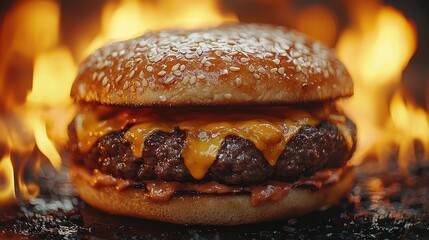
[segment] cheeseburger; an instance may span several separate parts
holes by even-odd
[[[70,94],[79,105],[79,111],[69,127],[69,143],[72,157],[71,178],[80,197],[90,205],[109,213],[183,224],[235,225],[294,217],[332,206],[348,191],[353,182],[353,170],[345,164],[351,157],[356,145],[356,127],[335,105],[335,100],[353,95],[353,83],[347,71],[331,50],[301,34],[281,27],[250,24],[238,24],[200,30],[173,30],[147,33],[131,40],[110,43],[97,50],[82,63]]]

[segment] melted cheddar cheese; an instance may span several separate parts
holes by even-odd
[[[190,111],[186,109],[143,109],[139,110],[122,108],[85,109],[77,115],[75,121],[77,134],[79,141],[79,148],[81,152],[88,152],[94,143],[101,137],[112,132],[118,131],[132,125],[126,132],[124,136],[131,145],[131,149],[136,157],[142,157],[144,145],[146,138],[156,131],[172,132],[174,128],[178,127],[186,132],[186,140],[182,155],[185,165],[195,179],[202,179],[215,160],[224,138],[230,135],[234,135],[252,141],[263,154],[271,166],[275,165],[277,160],[283,151],[289,139],[304,125],[314,126],[324,120],[328,120],[340,126],[344,124],[345,118],[342,114],[338,114],[332,107],[323,107],[305,110],[281,107],[273,108],[260,108],[244,111],[230,110]],[[346,132],[344,136],[351,147],[351,139]]]

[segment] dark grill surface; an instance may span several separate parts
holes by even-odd
[[[354,187],[349,195],[342,200],[340,205],[323,212],[316,213],[303,217],[281,221],[232,227],[216,227],[180,226],[125,217],[112,216],[101,212],[85,205],[73,192],[65,171],[53,175],[53,170],[45,170],[38,181],[42,188],[39,197],[28,202],[21,202],[16,208],[0,211],[0,239],[156,239],[283,239],[287,238],[298,239],[322,239],[326,238],[341,239],[395,239],[400,238],[425,239],[429,237],[429,166],[428,162],[421,161],[409,167],[407,176],[399,174],[397,165],[395,161],[381,164],[375,161],[367,161],[356,169],[358,177]]]

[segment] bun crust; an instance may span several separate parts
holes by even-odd
[[[337,203],[343,195],[347,193],[353,184],[354,178],[353,168],[348,170],[344,172],[340,181],[324,187],[318,191],[313,191],[302,189],[291,189],[287,196],[277,202],[268,202],[256,207],[252,207],[250,203],[250,198],[248,194],[232,195],[233,194],[215,195],[206,194],[200,195],[179,195],[174,197],[165,203],[155,203],[150,201],[148,196],[144,191],[136,189],[128,189],[119,191],[112,187],[95,188],[89,185],[86,180],[72,174],[71,177],[76,189],[80,196],[85,202],[94,207],[109,213],[162,221],[180,224],[217,225],[234,225],[282,219],[300,216],[315,211],[325,209]]]
[[[147,106],[160,106],[249,105],[290,104],[306,102],[325,101],[353,95],[353,83],[348,72],[331,50],[301,34],[285,28],[266,25],[248,24],[235,24],[200,30],[175,30],[147,33],[139,37],[126,41],[110,43],[97,50],[85,60],[80,67],[78,75],[72,87],[71,96],[81,102],[93,102],[111,105]]]

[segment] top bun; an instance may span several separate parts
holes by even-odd
[[[93,102],[112,105],[147,106],[191,106],[242,105],[288,105],[298,103],[326,101],[353,95],[353,83],[349,74],[341,62],[337,59],[332,51],[320,43],[292,30],[281,27],[251,24],[234,24],[200,30],[175,30],[146,33],[139,37],[126,41],[110,43],[97,50],[82,63],[77,77],[71,91],[71,96],[80,102]]]

